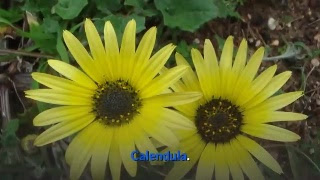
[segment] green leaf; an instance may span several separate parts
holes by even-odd
[[[301,150],[293,146],[289,145],[286,146],[288,152],[289,160],[290,165],[294,180],[307,179],[319,179],[320,177],[320,169],[316,163],[306,154]]]
[[[312,54],[311,58],[315,58],[314,57],[320,56],[320,49],[316,49],[311,52]]]
[[[239,13],[235,11],[235,7],[236,8],[238,3],[236,1],[232,2],[233,1],[219,0],[213,0],[213,3],[217,6],[218,10],[218,17],[223,18],[225,18],[229,16],[234,17],[240,18],[240,17]]]
[[[185,58],[191,66],[192,68],[193,66],[193,62],[190,54],[191,50],[191,48],[187,43],[187,42],[183,40],[181,41],[180,41],[176,48],[176,51],[180,53],[184,58],[185,56]]]
[[[290,44],[287,44],[287,47],[284,53],[278,56],[269,57],[265,57],[264,56],[263,61],[269,61],[285,59],[289,59],[295,57],[296,57],[301,53],[301,49],[300,49],[293,44],[292,43],[288,43]]]
[[[82,25],[83,27],[84,22],[83,21],[77,24],[72,26],[69,31],[72,33],[75,33],[76,29],[77,31]]]
[[[0,17],[7,19],[9,22],[14,23],[22,19],[23,18],[23,14],[17,9],[10,9],[8,10],[0,9]]]
[[[260,163],[259,166],[260,170],[261,169],[264,176],[265,180],[284,180],[283,177],[266,166],[262,163]]]
[[[218,47],[219,51],[222,51],[223,47],[225,43],[225,40],[218,35],[216,34],[215,33],[214,37],[217,41],[218,43]]]
[[[33,120],[35,116],[39,114],[38,108],[34,105],[30,107],[27,110],[22,113],[17,114],[17,116],[19,119],[20,124],[23,125],[21,124],[26,124],[32,122],[32,120]]]
[[[29,37],[32,35],[29,33],[25,32],[18,28],[14,26],[11,22],[4,18],[0,17],[0,23],[2,23],[10,26],[14,28],[18,35],[19,34],[20,36]]]
[[[125,0],[124,4],[129,6],[133,6],[135,8],[134,11],[136,14],[140,14],[147,17],[151,17],[157,15],[158,13],[158,12],[155,8],[153,2],[152,4],[148,4],[146,1],[142,0]]]
[[[298,48],[300,48],[305,51],[306,55],[309,55],[307,56],[312,57],[312,53],[311,49],[303,42],[299,41],[292,44],[294,45],[294,46]]]
[[[177,53],[178,52],[185,57],[190,57],[190,53],[189,53],[191,48],[190,48],[186,42],[187,41],[182,40],[178,45],[176,49]]]
[[[30,38],[34,41],[36,45],[38,45],[40,50],[46,53],[53,54],[53,55],[56,54],[56,50],[55,48],[56,44],[56,40],[54,35],[52,34],[46,33],[43,26],[39,26],[33,25],[30,28]]]
[[[158,15],[160,12],[155,9],[143,9],[141,12],[142,15],[148,17],[152,17]]]
[[[51,16],[51,10],[53,6],[57,3],[57,0],[25,0],[25,2],[21,9],[24,11],[28,11],[32,13],[41,12],[45,17],[50,16]]]
[[[213,4],[212,0],[201,0],[203,1],[195,0],[155,0],[156,9],[160,10],[164,18],[164,24],[172,28],[178,27],[182,30],[193,32],[197,30],[201,25],[214,18],[218,17],[218,11],[217,7]]]
[[[53,33],[57,32],[60,28],[60,26],[58,20],[56,20],[51,17],[48,17],[43,19],[43,23],[41,25],[46,33]]]
[[[127,5],[133,6],[137,8],[141,8],[142,9],[143,8],[145,3],[144,0],[125,0],[124,4]]]
[[[43,112],[43,111],[48,109],[52,107],[53,105],[37,101],[36,102],[39,112]],[[46,72],[48,67],[47,61],[40,61],[39,64],[39,68],[38,66],[37,72]],[[31,89],[38,89],[40,88],[40,84],[37,81],[33,80],[31,85]]]
[[[121,5],[120,0],[94,0],[96,4],[98,10],[99,10],[104,13],[109,14],[110,14],[110,10],[112,12],[118,11],[122,6],[122,3]]]
[[[7,147],[11,146],[15,146],[18,143],[16,135],[16,131],[18,130],[19,126],[19,119],[11,119],[8,123],[4,129],[4,131],[1,137],[1,142],[3,146]]]
[[[19,120],[17,119],[12,119],[12,121],[11,119],[5,128],[4,133],[11,134],[13,134],[18,130],[19,126]]]
[[[63,19],[72,19],[78,16],[83,9],[88,3],[88,1],[86,0],[59,0],[57,4],[53,7],[54,11]]]
[[[62,31],[59,31],[58,34],[57,39],[56,48],[60,56],[60,59],[65,62],[68,63],[70,62],[67,50],[63,42],[62,37]]]
[[[35,42],[36,46],[40,48],[40,50],[47,53],[54,54],[56,53],[55,45],[56,43],[55,36],[51,34],[45,32],[43,26],[35,25],[31,25],[30,28],[30,32],[25,32],[20,29],[16,27],[10,22],[8,20],[1,17],[0,18],[0,23],[2,23],[10,26],[14,28],[18,35],[32,39]]]
[[[127,24],[129,20],[135,19],[137,26],[136,33],[138,33],[145,29],[145,17],[139,16],[135,14],[133,14],[128,16],[116,15],[112,15],[108,16],[105,18],[95,21],[95,24],[99,32],[103,32],[103,29],[105,21],[110,21],[115,29],[115,31],[117,35],[118,41],[121,42],[122,36],[122,35]]]

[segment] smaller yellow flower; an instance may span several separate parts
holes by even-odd
[[[187,153],[190,159],[190,162],[176,162],[174,167],[167,177],[167,179],[180,179],[198,162],[196,175],[196,179],[201,180],[212,179],[212,175],[217,180],[224,180],[229,179],[230,172],[233,179],[244,179],[243,171],[250,179],[264,179],[252,156],[277,173],[282,174],[281,167],[271,155],[262,147],[249,137],[252,136],[264,139],[285,142],[291,142],[296,141],[301,138],[297,134],[270,124],[271,122],[284,121],[294,121],[306,119],[308,116],[298,113],[278,111],[283,107],[293,102],[302,96],[302,92],[291,92],[273,96],[285,83],[291,77],[291,72],[287,71],[274,76],[276,69],[276,65],[269,68],[256,77],[255,77],[262,60],[264,52],[263,48],[258,49],[246,64],[247,54],[247,43],[244,39],[240,45],[238,52],[233,63],[233,38],[229,37],[225,43],[221,57],[219,64],[214,49],[210,41],[206,40],[204,46],[204,58],[198,50],[193,49],[191,53],[196,70],[196,75],[190,68],[180,81],[171,88],[176,92],[199,91],[203,92],[204,96],[198,101],[185,105],[174,107],[187,116],[194,125],[195,129],[183,130],[177,130],[176,133],[181,141],[179,150]],[[178,65],[189,65],[186,61],[180,54],[176,54],[176,60]]]

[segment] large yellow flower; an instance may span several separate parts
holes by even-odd
[[[30,90],[26,92],[28,98],[44,102],[63,106],[50,109],[39,114],[33,121],[35,126],[44,126],[54,124],[35,139],[35,145],[40,146],[59,140],[79,131],[68,147],[65,157],[67,162],[71,167],[71,179],[78,179],[91,158],[91,171],[94,179],[103,179],[108,160],[113,179],[119,179],[122,163],[131,176],[135,176],[137,169],[137,163],[130,158],[130,154],[136,147],[142,152],[148,151],[157,152],[149,137],[151,137],[168,146],[174,146],[178,144],[178,140],[168,126],[185,128],[192,127],[192,123],[178,113],[166,107],[190,102],[199,99],[202,95],[198,92],[188,93],[184,92],[178,93],[166,93],[166,89],[180,78],[188,67],[184,65],[174,67],[164,74],[158,75],[174,49],[172,44],[165,46],[150,58],[156,40],[156,27],[150,29],[145,33],[136,51],[135,44],[136,24],[133,19],[127,24],[122,39],[120,51],[115,32],[110,22],[106,22],[104,30],[105,48],[96,29],[91,21],[87,19],[85,23],[85,30],[91,52],[91,56],[79,41],[69,31],[64,31],[63,35],[66,45],[77,62],[81,66],[82,71],[68,64],[58,60],[48,60],[49,65],[55,70],[68,79],[42,73],[33,73],[32,78],[50,89],[44,89]]]
[[[182,80],[177,83],[172,87],[175,92],[198,91],[203,92],[203,98],[196,102],[175,107],[191,119],[194,124],[194,129],[190,130],[177,131],[177,134],[181,140],[179,151],[186,152],[191,161],[188,162],[177,162],[171,172],[168,174],[167,179],[177,179],[181,178],[198,162],[196,175],[196,179],[202,180],[211,179],[214,173],[217,180],[224,180],[229,179],[229,172],[233,179],[244,179],[243,171],[250,179],[263,179],[263,176],[252,157],[253,156],[275,172],[282,173],[281,168],[274,158],[262,147],[249,137],[252,136],[264,139],[285,142],[297,141],[300,137],[296,134],[290,131],[275,126],[268,123],[279,121],[293,121],[306,119],[305,115],[297,113],[278,111],[283,107],[291,103],[302,96],[302,92],[291,92],[273,96],[291,76],[291,72],[284,72],[274,76],[276,69],[276,64],[262,72],[259,76],[255,77],[262,60],[264,52],[263,48],[257,49],[246,65],[247,53],[247,43],[244,39],[241,43],[233,63],[233,38],[230,37],[226,40],[219,64],[214,49],[210,41],[206,40],[204,46],[204,58],[198,50],[193,49],[191,53],[196,70],[196,75],[191,69],[183,76]],[[187,63],[181,55],[177,54],[176,59],[178,65],[187,65]]]

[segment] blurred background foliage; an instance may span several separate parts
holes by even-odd
[[[234,35],[237,46],[243,37],[248,39],[250,49],[249,53],[261,46],[265,46],[267,51],[261,70],[273,64],[278,64],[279,71],[292,70],[294,74],[287,86],[282,91],[304,90],[306,96],[285,110],[290,111],[303,112],[309,116],[308,121],[297,123],[281,123],[280,125],[300,134],[302,138],[301,142],[290,144],[280,144],[273,142],[260,141],[274,157],[279,161],[285,172],[283,176],[277,175],[267,168],[259,164],[267,179],[315,179],[320,178],[320,143],[319,126],[320,108],[319,57],[320,35],[319,31],[320,3],[313,0],[291,0],[262,2],[251,0],[48,0],[1,0],[0,5],[0,73],[1,121],[0,144],[0,179],[68,179],[68,167],[64,160],[64,153],[70,138],[40,148],[34,147],[32,143],[35,138],[43,129],[33,127],[32,120],[35,115],[53,106],[43,103],[26,100],[22,91],[32,88],[39,88],[39,84],[31,79],[30,73],[34,71],[45,72],[56,74],[47,66],[47,59],[58,59],[75,65],[74,60],[67,50],[62,38],[62,32],[65,28],[75,34],[83,44],[87,46],[83,25],[84,19],[88,18],[92,19],[102,37],[104,22],[108,20],[112,22],[120,42],[126,24],[130,19],[135,19],[137,23],[137,43],[145,30],[153,26],[157,26],[157,42],[155,50],[166,44],[172,42],[177,45],[176,51],[182,54],[192,64],[190,53],[191,48],[203,48],[204,39],[208,38],[212,40],[219,54],[228,35]],[[136,179],[163,179],[168,170],[172,167],[172,163],[168,163],[164,166],[152,166],[147,163],[140,163]],[[185,179],[194,179],[194,168]],[[170,57],[167,66],[174,66],[174,58]],[[83,179],[90,178],[90,173],[84,172]],[[122,179],[128,179],[129,175],[123,172]]]

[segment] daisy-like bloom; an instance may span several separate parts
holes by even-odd
[[[290,131],[275,126],[268,123],[280,121],[293,121],[306,119],[305,115],[297,113],[278,111],[283,107],[293,102],[302,96],[302,92],[293,92],[272,96],[275,93],[284,85],[291,75],[289,71],[275,75],[276,69],[276,65],[270,67],[260,74],[259,76],[255,77],[262,60],[264,52],[263,48],[258,49],[246,64],[247,54],[247,43],[244,39],[240,45],[234,61],[233,60],[233,38],[229,37],[226,41],[221,55],[220,62],[218,63],[214,48],[209,40],[206,40],[204,46],[204,58],[198,50],[193,49],[191,53],[196,70],[196,75],[191,69],[183,76],[182,80],[172,86],[173,90],[176,92],[199,91],[203,92],[203,98],[198,101],[185,105],[174,107],[190,118],[189,119],[194,123],[194,129],[177,131],[177,135],[181,140],[179,151],[186,152],[191,161],[186,162],[177,162],[172,170],[168,174],[167,179],[180,179],[198,162],[197,166],[196,179],[202,180],[211,179],[213,175],[218,180],[224,180],[229,179],[229,174],[234,179],[244,179],[243,171],[249,179],[263,179],[263,176],[253,158],[254,157],[261,162],[274,171],[280,174],[282,173],[281,167],[276,161],[266,150],[249,137],[251,136],[274,141],[289,142],[297,141],[300,137],[296,134]],[[178,65],[187,65],[186,61],[181,55],[177,54],[176,59]]]
[[[168,127],[192,128],[193,124],[186,118],[177,112],[165,107],[188,103],[197,100],[203,96],[198,92],[185,92],[173,93],[164,91],[173,83],[179,80],[188,67],[184,65],[174,67],[164,74],[159,75],[159,71],[162,69],[175,47],[171,44],[164,47],[151,57],[156,37],[156,27],[150,28],[143,37],[137,49],[135,47],[136,24],[134,20],[129,21],[124,31],[120,51],[114,29],[110,22],[105,22],[104,34],[105,46],[101,40],[99,34],[91,21],[87,19],[84,26],[91,53],[91,56],[79,41],[68,31],[63,31],[63,38],[69,50],[82,70],[58,60],[48,60],[49,65],[56,71],[68,79],[63,78],[43,73],[33,73],[32,78],[49,88],[47,89],[28,90],[25,95],[32,99],[52,104],[63,105],[45,111],[36,116],[33,122],[35,126],[53,125],[36,138],[35,145],[42,146],[61,139],[78,132],[68,147],[65,155],[66,161],[71,167],[70,173],[71,179],[78,179],[91,159],[91,172],[93,179],[104,179],[106,166],[108,161],[113,179],[119,179],[122,163],[129,174],[135,177],[137,169],[137,163],[130,158],[131,152],[137,148],[141,152],[149,151],[156,153],[156,149],[148,137],[151,137],[168,146],[172,147],[178,144],[178,139]]]

